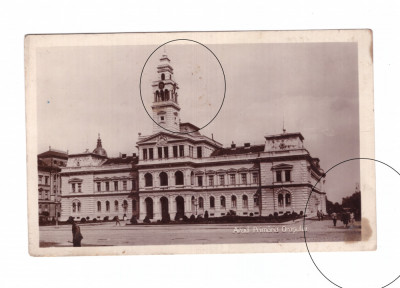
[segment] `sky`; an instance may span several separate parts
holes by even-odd
[[[238,145],[248,142],[255,144],[263,144],[265,135],[282,133],[283,124],[287,132],[301,132],[305,139],[303,144],[313,157],[321,158],[320,165],[325,171],[342,161],[359,156],[358,70],[357,65],[357,43],[318,43],[228,44],[207,46],[215,55],[199,44],[188,42],[183,45],[168,44],[165,48],[174,70],[174,77],[179,86],[180,117],[182,122],[190,122],[199,127],[204,127],[200,132],[228,146],[233,141]],[[108,156],[115,157],[122,153],[137,153],[136,145],[138,134],[148,135],[152,133],[152,121],[143,106],[150,112],[153,98],[151,82],[157,79],[156,66],[165,49],[153,45],[117,46],[108,46],[39,48],[37,54],[37,65],[38,153],[45,152],[50,145],[53,149],[67,150],[72,154],[95,149],[99,132]],[[359,162],[353,161],[337,167],[327,174],[326,189],[329,200],[341,202],[341,198],[352,194],[359,179]],[[141,88],[144,106],[140,94],[140,77],[143,71]]]

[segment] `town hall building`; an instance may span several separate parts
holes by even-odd
[[[83,217],[92,218],[134,216],[140,220],[147,218],[153,221],[165,219],[177,220],[184,217],[197,216],[219,217],[231,214],[253,217],[296,212],[314,216],[319,209],[326,213],[325,175],[319,164],[319,159],[312,157],[304,145],[304,138],[301,133],[288,133],[284,130],[282,134],[265,136],[265,143],[258,145],[247,143],[240,145],[232,143],[230,147],[224,147],[220,142],[201,134],[198,127],[191,123],[181,121],[179,99],[188,95],[178,95],[179,86],[175,79],[170,59],[164,54],[161,58],[157,70],[156,78],[152,83],[153,95],[147,95],[153,99],[152,109],[153,131],[148,135],[139,135],[137,145],[139,155],[127,156],[122,154],[119,158],[109,158],[99,138],[95,151],[69,155],[68,162],[61,172],[63,189],[62,202],[62,217],[65,221],[70,215],[79,220]]]

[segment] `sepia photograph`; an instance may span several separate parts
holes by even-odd
[[[368,30],[282,31],[100,34],[74,35],[28,35],[25,40],[26,89],[29,226],[29,249],[33,256],[148,254],[278,252],[305,251],[305,241],[313,245],[315,251],[346,250],[372,250],[376,247],[374,165],[353,160],[362,157],[374,158],[374,130],[372,80],[372,60],[369,49],[373,38]]]

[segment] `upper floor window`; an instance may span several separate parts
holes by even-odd
[[[119,190],[118,187],[119,189],[118,185],[118,181],[114,181],[114,191],[118,191]]]
[[[197,158],[202,158],[202,147],[200,146],[201,147],[197,147]]]
[[[101,182],[96,182],[97,187],[97,191],[101,191]]]
[[[143,149],[143,159],[146,160],[148,159],[147,149]]]
[[[74,183],[72,183],[72,192],[75,193],[76,191],[76,184]]]
[[[258,184],[258,172],[256,172],[252,174],[253,184]]]
[[[219,175],[219,179],[220,185],[225,185],[225,175],[221,174],[223,175]]]
[[[165,116],[161,115],[163,116],[160,116],[160,121],[164,121],[165,120]]]
[[[176,171],[175,174],[175,185],[183,185],[184,183],[184,176],[182,172],[180,171]]]
[[[150,187],[153,186],[153,178],[151,174],[150,173],[146,173],[144,177],[145,177],[145,185],[146,187]]]
[[[210,175],[208,176],[209,180],[209,186],[214,186],[214,175]]]
[[[154,149],[153,148],[149,148],[149,158],[150,160],[154,159],[154,150],[153,152]]]
[[[127,190],[127,182],[125,179],[123,182],[123,190]]]
[[[292,181],[291,180],[291,171],[289,170],[285,170],[285,180],[288,182]]]
[[[132,180],[132,190],[136,190],[136,180]]]
[[[169,158],[168,147],[164,147],[164,158]]]
[[[189,157],[193,158],[193,150],[194,152],[193,146],[189,146]]]
[[[173,146],[173,157],[176,158],[178,157],[178,147],[177,146]]]
[[[111,184],[107,181],[106,183],[105,181],[105,190],[108,191],[110,190],[110,185],[108,184]]]
[[[179,155],[180,157],[184,157],[184,145],[179,145]]]
[[[160,186],[168,186],[168,177],[167,173],[163,172],[162,171],[159,175],[160,181]]]
[[[40,184],[41,182],[42,184],[42,180],[43,176],[41,175],[40,174],[38,179]]]
[[[161,159],[162,159],[162,147],[158,147],[157,151],[158,149],[158,158]]]
[[[242,173],[241,176],[242,185],[243,184],[247,184],[247,174],[246,173]]]
[[[78,192],[82,192],[81,188],[83,188],[81,186],[83,185],[80,183],[78,183]]]
[[[234,174],[230,174],[230,184],[232,185],[236,184],[236,175]]]
[[[276,171],[276,181],[278,182],[282,182],[282,171]]]
[[[165,80],[165,74],[163,72],[161,75],[161,80]]]
[[[49,177],[47,176],[45,176],[45,184],[48,185],[49,179]]]
[[[203,186],[203,176],[197,176],[198,182],[198,186]]]

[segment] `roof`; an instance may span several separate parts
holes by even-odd
[[[201,135],[200,132],[197,132],[201,129],[200,128],[191,123],[187,122],[183,123],[180,123],[180,132],[194,132],[190,134],[197,135]]]
[[[136,156],[128,156],[124,158],[120,157],[114,158],[109,158],[101,165],[107,165],[124,164],[131,164],[129,163],[137,164],[138,162],[138,157]]]
[[[51,158],[51,157],[64,159],[68,159],[68,154],[66,152],[50,150],[45,152],[38,154],[38,158]]]
[[[211,155],[211,157],[219,156],[232,155],[242,154],[255,153],[263,152],[265,147],[264,144],[262,145],[256,145],[245,148],[244,146],[240,146],[235,148],[224,148],[216,149]]]
[[[304,140],[304,138],[301,133],[297,132],[293,133],[286,133],[274,135],[269,135],[265,136],[265,139],[269,140],[276,139],[281,139],[293,137],[298,137],[302,140]]]

